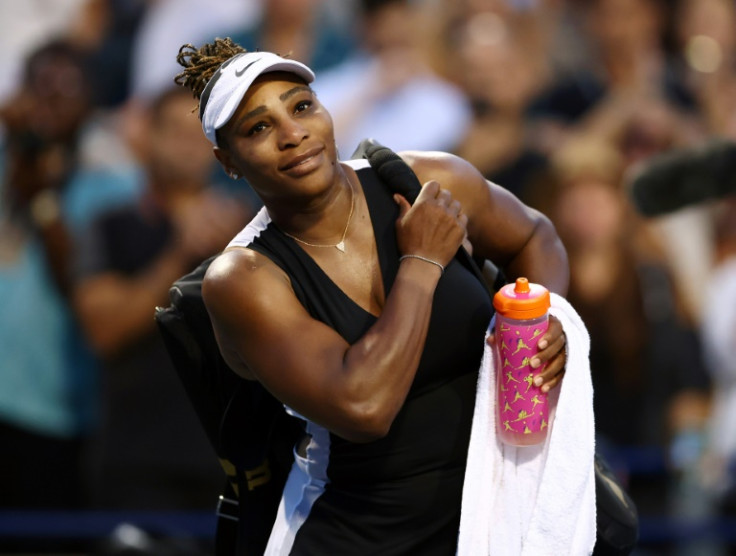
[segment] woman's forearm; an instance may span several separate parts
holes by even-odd
[[[402,262],[398,274],[380,317],[362,338],[347,350],[343,368],[345,384],[355,408],[356,414],[363,416],[361,420],[367,437],[379,437],[385,435],[404,401],[415,376],[424,347],[429,324],[434,293],[440,274],[440,269],[422,260],[410,259]]]

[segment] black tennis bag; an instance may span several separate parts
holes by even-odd
[[[283,487],[293,459],[292,450],[301,430],[299,423],[285,412],[282,405],[257,382],[245,380],[234,373],[221,356],[201,293],[202,281],[213,257],[201,263],[195,270],[176,281],[170,290],[170,305],[166,308],[156,308],[155,318],[174,367],[190,401],[225,472],[228,480],[217,505],[217,529],[215,537],[215,554],[219,556],[262,554],[271,531]]]
[[[216,556],[261,555],[267,543],[285,482],[293,461],[293,448],[303,430],[300,421],[288,415],[281,404],[257,382],[243,379],[232,371],[221,356],[201,293],[202,280],[214,256],[200,264],[195,270],[176,281],[170,290],[170,306],[156,309],[155,319],[178,376],[228,478],[226,486],[217,506]],[[638,518],[635,506],[603,460],[596,454],[595,465],[597,504],[597,540],[595,554],[628,554],[635,546],[638,536]],[[352,158],[366,158],[384,182],[412,203],[422,187],[412,169],[393,151],[370,139],[362,142]],[[504,285],[504,275],[487,261],[476,261],[461,247],[456,258],[485,284],[490,284],[489,294]]]

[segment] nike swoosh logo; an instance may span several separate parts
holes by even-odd
[[[254,64],[257,60],[248,64],[244,67],[242,69],[238,70],[235,71],[235,76],[239,78],[240,77],[246,72],[248,68]]]

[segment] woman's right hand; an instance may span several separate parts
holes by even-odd
[[[444,266],[451,261],[467,234],[467,216],[462,212],[460,202],[454,199],[449,191],[441,188],[437,181],[429,181],[423,187],[414,204],[410,205],[406,198],[399,194],[393,196],[400,208],[400,213],[396,223],[397,240],[400,253],[404,255],[416,255],[430,259]]]

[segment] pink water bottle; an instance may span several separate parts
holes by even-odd
[[[494,295],[493,304],[497,312],[495,327],[496,343],[497,409],[497,427],[499,436],[504,443],[516,446],[526,446],[538,444],[545,440],[550,422],[547,394],[534,384],[534,378],[543,370],[544,365],[534,369],[530,365],[531,358],[538,352],[537,343],[548,327],[548,310],[550,306],[550,293],[543,285],[531,283],[524,277],[517,279],[515,283],[504,286]]]

